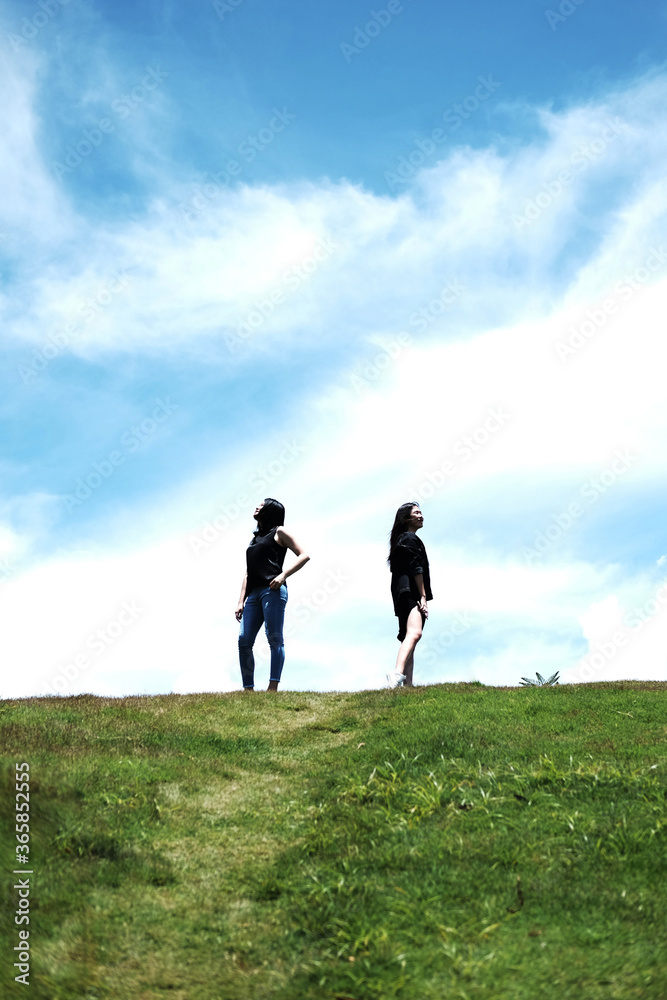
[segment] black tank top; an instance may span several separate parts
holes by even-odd
[[[286,552],[286,548],[275,541],[275,533],[278,527],[273,527],[266,534],[255,536],[246,550],[247,572],[248,577],[246,589],[246,596],[256,589],[267,587],[271,581],[282,572]]]

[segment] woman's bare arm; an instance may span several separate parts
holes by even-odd
[[[415,584],[420,595],[419,607],[426,617],[428,617],[428,607],[425,593],[425,589],[423,577],[422,573],[414,575]]]
[[[243,612],[243,607],[246,593],[247,583],[247,571],[243,579],[242,586],[235,614],[237,621],[241,620]]]
[[[284,571],[270,582],[270,587],[277,590],[285,581],[288,577],[292,575],[300,569],[309,561],[310,557],[292,535],[282,527],[278,527],[275,534],[275,539],[278,544],[291,550],[297,557],[296,561],[289,569]]]

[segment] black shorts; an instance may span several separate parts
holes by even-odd
[[[399,596],[398,601],[398,609],[397,613],[399,624],[399,630],[397,638],[401,642],[406,638],[408,617],[413,609],[418,606],[419,601],[407,592]],[[422,626],[425,621],[425,615],[421,611],[422,621]]]

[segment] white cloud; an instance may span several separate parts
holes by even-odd
[[[613,594],[593,603],[580,617],[583,632],[589,643],[588,651],[561,679],[566,682],[594,681],[628,679],[667,681],[667,580],[644,591],[643,600],[630,606],[622,606],[617,595]]]
[[[45,163],[40,147],[40,120],[36,107],[43,67],[38,57],[27,51],[16,54],[5,51],[0,67],[0,87],[3,97],[0,107],[0,129],[4,138],[0,150],[0,183],[3,195],[0,205],[0,230],[5,238],[2,242],[18,257],[23,251],[12,235],[20,233],[25,246],[28,242],[38,243],[50,237],[59,226],[64,208],[63,200]]]
[[[617,596],[611,595],[592,604],[580,618],[584,637],[590,641],[605,638],[613,631],[622,625],[622,615]]]
[[[433,320],[427,332],[446,331],[450,335],[486,326],[542,319],[566,303],[574,310],[598,298],[630,268],[639,268],[662,232],[667,194],[659,164],[664,161],[667,140],[647,111],[664,107],[667,79],[657,76],[639,81],[633,88],[586,107],[541,114],[546,137],[502,156],[494,150],[457,149],[435,166],[416,175],[413,186],[399,198],[380,197],[344,182],[214,190],[187,222],[179,208],[192,198],[186,186],[163,177],[144,218],[125,226],[96,222],[81,234],[80,249],[24,290],[31,304],[17,324],[17,333],[33,341],[77,315],[86,299],[118,271],[132,275],[132,289],[116,297],[81,337],[73,338],[69,349],[90,357],[101,349],[152,353],[183,345],[205,351],[198,340],[235,331],[258,306],[268,313],[244,348],[251,354],[294,344],[308,327],[327,339],[335,322],[337,343],[399,331],[416,308],[430,302],[447,280],[458,279],[467,287],[448,316]],[[579,257],[572,240],[580,227],[580,213],[589,215],[589,232],[599,244],[582,263],[563,299],[554,282],[554,265],[562,254]],[[586,156],[560,194],[544,192],[567,166],[573,153],[592,144],[610,120],[623,124],[599,153]],[[39,178],[52,203],[57,196],[36,153],[34,126],[23,142],[31,157],[16,177]],[[329,240],[335,249],[309,274],[301,270],[319,243]],[[516,219],[542,193],[538,217],[517,228]],[[597,204],[597,192],[602,183],[615,192],[605,204]],[[17,211],[32,214],[32,197],[19,198]],[[227,365],[236,359],[223,350]]]

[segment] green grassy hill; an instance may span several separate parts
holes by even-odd
[[[666,684],[627,683],[506,689],[461,684],[347,694],[267,693],[104,699],[90,696],[0,703],[3,786],[2,996],[50,1000],[334,1000],[443,1000],[665,1000],[667,996]],[[18,944],[15,822],[15,763],[30,765],[30,990],[13,980],[13,947]]]

